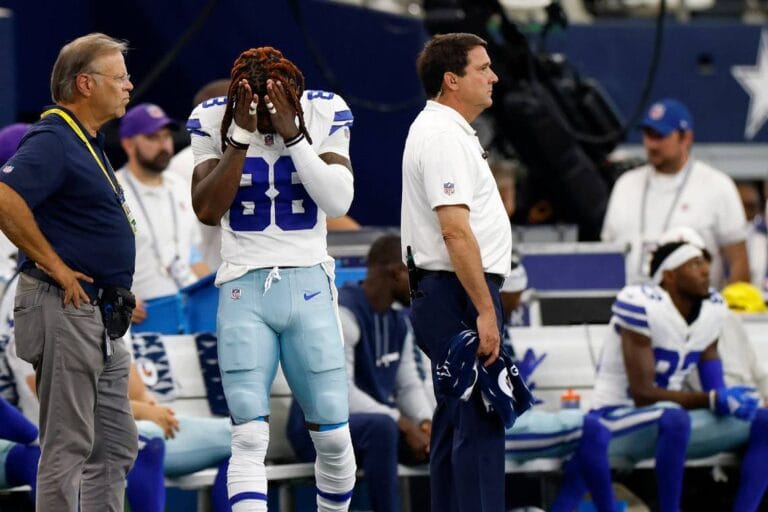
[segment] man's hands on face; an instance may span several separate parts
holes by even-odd
[[[256,105],[258,105],[259,100],[257,95],[253,93],[247,79],[243,79],[238,83],[234,111],[234,120],[237,126],[250,132],[256,131],[257,123]],[[251,106],[252,101],[254,107],[252,110]]]
[[[285,140],[289,140],[295,138],[300,133],[295,121],[297,113],[291,101],[285,85],[280,81],[274,81],[268,78],[267,83],[267,88],[268,94],[263,98],[269,111],[270,102],[275,109],[275,113],[270,113],[272,125],[277,133]]]

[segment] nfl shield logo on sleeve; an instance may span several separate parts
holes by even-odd
[[[444,194],[450,196],[451,194],[452,196],[455,191],[455,184],[452,182],[447,182],[443,184],[443,190]]]

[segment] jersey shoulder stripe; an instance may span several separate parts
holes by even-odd
[[[650,336],[650,328],[647,307],[649,299],[648,295],[641,286],[625,286],[619,293],[612,307],[612,321],[618,326],[645,336]]]
[[[649,328],[648,320],[637,318],[623,314],[614,309],[613,312],[615,318],[617,318],[620,324],[645,329]]]
[[[326,120],[330,125],[328,136],[331,135],[339,129],[345,127],[351,127],[354,122],[354,116],[351,110],[342,97],[337,94],[330,92],[318,90],[307,90],[302,97],[302,101],[304,109],[311,109],[313,114]]]
[[[627,312],[645,316],[647,314],[644,306],[632,304],[621,299],[617,299],[614,303],[614,307]]]
[[[210,137],[219,132],[226,107],[227,96],[223,96],[204,101],[195,108],[190,115],[186,125],[186,130],[192,135],[206,136]]]
[[[199,119],[189,118],[185,126],[186,130],[192,135],[196,135],[210,137],[210,134],[202,129],[201,123]]]

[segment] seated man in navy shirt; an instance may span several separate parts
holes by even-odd
[[[56,104],[46,110],[23,138],[16,153],[0,170],[0,228],[20,250],[20,277],[14,305],[17,355],[34,366],[40,405],[40,458],[37,492],[37,511],[122,511],[126,475],[137,453],[137,434],[126,392],[130,357],[121,339],[128,325],[134,301],[130,291],[135,258],[134,223],[103,147],[105,137],[98,131],[106,122],[124,115],[132,86],[124,61],[127,44],[96,32],[74,40],[62,48],[51,72],[51,93]]]
[[[349,382],[350,428],[354,451],[369,483],[371,503],[374,512],[394,512],[400,510],[397,471],[398,459],[410,463],[427,462],[432,409],[418,374],[414,353],[413,335],[406,314],[394,304],[408,305],[410,301],[407,270],[401,259],[400,236],[386,235],[376,240],[369,251],[367,277],[360,283],[349,283],[339,290],[339,311],[345,346]],[[288,422],[288,437],[299,459],[312,462],[315,456],[300,407],[294,400]]]

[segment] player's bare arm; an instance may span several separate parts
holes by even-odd
[[[193,208],[199,220],[205,224],[214,226],[219,224],[221,218],[231,205],[239,186],[247,150],[228,145],[221,160],[211,159],[203,162],[195,167],[192,180],[192,200]],[[247,80],[243,79],[238,86],[234,115],[234,121],[236,125],[249,132],[255,132],[257,124],[257,115],[250,113],[251,103],[258,103],[258,96],[253,94]]]
[[[452,263],[458,278],[478,312],[477,323],[477,329],[479,338],[478,357],[486,357],[485,366],[492,364],[498,357],[500,348],[500,333],[498,327],[494,305],[485,279],[479,247],[470,226],[469,219],[469,209],[464,205],[445,205],[436,209],[443,237]]]
[[[708,393],[696,391],[671,391],[655,385],[655,367],[656,363],[650,338],[635,332],[621,328],[622,349],[629,386],[629,393],[638,407],[651,405],[661,401],[669,401],[677,403],[687,409],[709,408]],[[717,356],[716,344],[712,343],[702,354],[702,360],[706,357],[712,358],[711,349]]]

